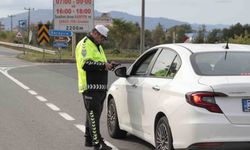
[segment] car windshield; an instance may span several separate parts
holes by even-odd
[[[205,52],[193,54],[191,57],[191,61],[194,69],[196,73],[200,75],[217,76],[229,76],[234,75],[232,76],[250,75],[250,52],[231,52],[225,51],[223,52]]]

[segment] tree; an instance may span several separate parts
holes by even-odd
[[[145,30],[145,48],[147,49],[153,46],[152,33],[150,30]]]
[[[134,23],[130,24],[131,28],[131,33],[128,33],[127,43],[126,46],[125,44],[126,48],[131,49],[138,49],[139,51],[140,45],[140,27],[138,23],[132,24]]]
[[[229,27],[231,28],[227,29],[223,29],[223,41],[228,41],[228,39],[233,38],[234,38],[235,35],[240,36],[243,32],[243,35],[245,30],[244,27],[239,23],[235,24],[237,25],[233,25]]]
[[[206,36],[205,38],[206,28],[206,26],[204,25],[202,25],[198,31],[197,35],[194,40],[194,43],[205,43],[206,39],[205,40]]]
[[[242,34],[238,36],[239,35],[235,35],[234,38],[230,38],[229,41],[230,43],[243,44],[250,44],[250,35],[246,30],[243,36],[243,34]]]
[[[136,36],[134,36],[135,32],[137,32],[138,28],[134,23],[125,21],[126,20],[119,19],[115,19],[113,20],[113,24],[110,28],[109,36],[110,40],[110,45],[114,45],[114,48],[119,51],[122,49],[130,47],[129,46],[129,44],[131,40],[130,38],[135,38],[136,40]]]
[[[183,43],[186,39],[185,40],[186,36],[185,34],[187,33],[191,33],[192,31],[192,30],[191,26],[187,24],[182,24],[184,25],[177,26],[176,31],[177,36],[176,37],[176,42],[179,43]]]
[[[175,42],[178,43],[183,43],[185,41],[186,35],[184,34],[189,33],[193,32],[192,31],[192,29],[191,25],[187,24],[184,24],[176,26],[170,28],[169,30],[168,28],[166,39],[167,43],[172,43],[173,41],[174,35],[173,37],[174,33],[176,37],[175,38]]]
[[[207,42],[210,43],[217,43],[222,41],[222,31],[219,29],[214,29],[210,32],[209,33],[207,38]]]
[[[152,32],[152,37],[153,45],[155,45],[162,44],[166,42],[166,36],[162,25],[159,23],[156,27]]]

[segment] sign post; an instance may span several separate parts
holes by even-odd
[[[38,41],[41,46],[42,44],[43,50],[43,62],[45,62],[45,50],[46,44],[50,42],[50,39],[48,31],[49,31],[49,26],[45,24],[39,24],[38,27],[39,28],[38,31]]]
[[[76,33],[74,33],[72,37],[72,57],[76,56],[75,55],[75,51],[76,43]]]
[[[31,29],[29,32],[29,39],[28,44],[30,44],[32,40],[33,33]]]

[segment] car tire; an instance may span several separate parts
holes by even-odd
[[[113,138],[122,138],[126,137],[127,133],[127,132],[120,129],[119,124],[117,112],[115,103],[114,99],[110,99],[109,104],[108,102],[107,118],[107,123],[108,131],[109,135]]]
[[[173,143],[172,145],[173,141],[171,131],[169,126],[167,118],[164,116],[165,117],[161,117],[157,123],[155,130],[155,142],[156,150],[173,150]]]

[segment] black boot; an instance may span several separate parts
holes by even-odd
[[[85,146],[88,147],[92,147],[93,145],[92,136],[91,138],[90,132],[88,127],[86,127],[85,130],[85,136],[84,134],[85,138]]]
[[[112,148],[104,143],[104,141],[103,141],[99,143],[100,144],[94,145],[94,150],[112,150]]]
[[[92,147],[93,145],[92,139],[89,137],[85,137],[85,146],[88,147]]]

